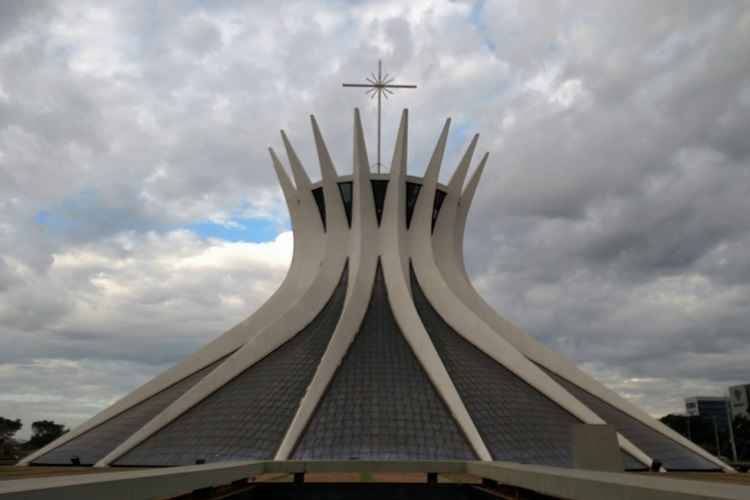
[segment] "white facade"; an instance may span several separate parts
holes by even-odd
[[[389,309],[399,333],[376,331],[373,335],[400,335],[379,341],[396,345],[404,339],[417,363],[403,372],[416,381],[423,373],[430,382],[415,397],[434,390],[441,404],[429,411],[449,415],[448,429],[453,423],[475,459],[487,461],[507,457],[482,411],[511,415],[497,406],[507,405],[510,411],[525,411],[488,382],[487,391],[495,391],[491,405],[470,394],[473,384],[462,381],[457,354],[435,340],[435,331],[427,325],[425,306],[414,304],[417,293],[438,313],[430,320],[439,324],[443,335],[479,363],[498,365],[514,388],[522,384],[541,412],[552,407],[571,422],[612,425],[619,431],[618,442],[628,460],[649,467],[655,459],[668,468],[729,469],[725,464],[626,401],[497,314],[475,291],[464,268],[463,238],[468,212],[487,161],[486,153],[470,177],[469,171],[477,141],[475,136],[447,186],[437,183],[451,120],[447,120],[422,179],[407,176],[408,112],[402,115],[389,175],[371,174],[359,114],[354,112],[353,175],[339,177],[313,117],[312,122],[322,179],[313,185],[286,136],[282,135],[294,183],[274,151],[270,153],[289,209],[295,238],[294,256],[288,275],[274,295],[250,317],[179,364],[160,375],[77,428],[24,460],[24,464],[61,462],[69,454],[82,453],[98,466],[138,464],[137,455],[164,456],[162,465],[176,465],[169,460],[193,460],[168,449],[192,442],[211,450],[210,461],[243,458],[293,459],[329,395],[340,385],[335,382],[349,368],[354,345],[362,336],[381,272]],[[325,335],[325,347],[300,392],[299,380],[282,389],[264,389],[265,399],[247,409],[255,413],[261,405],[278,405],[266,436],[283,427],[283,432],[261,452],[245,442],[237,444],[244,427],[262,425],[232,410],[257,395],[250,389],[237,386],[246,378],[262,386],[263,377],[253,378],[253,370],[264,370],[284,378],[267,360],[293,355],[281,352],[304,335]],[[196,414],[211,406],[228,416],[211,429],[202,427]],[[366,445],[356,444],[370,454],[388,437],[379,425]],[[531,427],[516,438],[544,444],[545,436],[559,429],[538,429],[538,438]],[[351,405],[367,404],[378,388],[366,386]],[[415,405],[409,432],[419,434],[413,423],[432,424]],[[310,330],[334,311],[336,315],[328,332]],[[387,181],[383,202],[376,200],[374,183]],[[299,400],[280,402],[294,391],[299,391]],[[340,305],[331,299],[346,287]],[[410,398],[402,400],[405,415],[409,415]],[[524,419],[515,413],[514,426]],[[389,455],[381,448],[375,458]]]

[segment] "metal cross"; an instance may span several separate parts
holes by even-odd
[[[381,169],[381,97],[384,96],[387,100],[389,94],[393,94],[392,88],[417,88],[417,85],[399,84],[392,84],[393,78],[387,74],[383,77],[382,72],[382,63],[379,59],[378,64],[378,76],[373,73],[366,79],[368,83],[359,84],[351,83],[345,83],[341,85],[344,87],[361,87],[368,88],[367,93],[371,99],[377,96],[378,105],[377,116],[378,121],[377,132],[377,172],[380,173]]]

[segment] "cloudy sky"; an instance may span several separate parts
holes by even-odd
[[[480,150],[492,153],[467,230],[466,250],[470,274],[479,289],[498,310],[544,342],[571,357],[600,380],[658,416],[681,409],[684,396],[722,394],[727,385],[750,380],[750,3],[725,1],[603,2],[596,1],[360,2],[192,2],[0,2],[0,415],[26,421],[49,418],[74,426],[247,316],[273,291],[286,273],[293,247],[287,214],[265,148],[280,145],[278,129],[286,129],[314,179],[319,177],[307,115],[316,114],[341,172],[351,171],[351,108],[361,106],[374,148],[374,107],[360,91],[340,88],[341,82],[362,80],[383,58],[386,71],[420,87],[389,100],[384,116],[384,152],[390,150],[400,108],[410,107],[410,172],[420,176],[445,116],[454,122],[443,178],[447,178],[472,133],[481,132]]]

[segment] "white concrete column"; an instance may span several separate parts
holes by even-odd
[[[313,226],[306,223],[307,216],[302,212],[303,206],[300,201],[300,194],[294,187],[277,158],[273,163],[290,215],[291,223],[294,234],[294,251],[291,265],[283,282],[270,298],[253,314],[196,352],[128,394],[81,425],[73,429],[51,443],[24,458],[18,465],[27,465],[48,452],[71,441],[79,436],[100,425],[240,348],[249,339],[282,317],[309,289],[316,275],[325,251],[324,236],[321,231],[315,231]]]
[[[324,236],[325,256],[319,265],[315,266],[316,276],[312,284],[304,294],[273,323],[251,338],[239,349],[214,370],[95,465],[100,466],[109,465],[217,390],[294,336],[312,321],[327,303],[338,284],[347,259],[346,246],[327,244]],[[297,181],[303,186],[307,185],[306,192],[297,191],[298,219],[299,225],[319,230],[319,234],[324,235],[317,207],[309,187],[309,182],[290,144],[285,140],[293,168],[297,173]],[[277,170],[283,170],[279,160],[272,151],[272,159]]]
[[[381,226],[382,266],[389,299],[396,321],[413,351],[477,455],[482,460],[492,460],[491,456],[445,368],[424,327],[413,303],[408,276],[408,257],[406,250],[405,171],[406,173],[408,113],[404,110],[400,125],[392,164],[388,189],[386,196]]]
[[[376,272],[378,255],[377,246],[372,244],[378,233],[373,196],[370,184],[369,165],[359,113],[355,110],[354,125],[352,225],[351,236],[338,242],[341,246],[345,246],[350,249],[349,266],[349,283],[341,317],[318,367],[275,457],[278,461],[289,459],[296,444],[334,376],[361,325],[369,304]],[[347,222],[345,218],[335,223],[346,226]],[[318,147],[319,151],[323,148],[321,136]]]
[[[486,155],[475,171],[465,189],[461,192],[463,182],[467,169],[457,169],[449,185],[449,190],[436,225],[433,241],[435,261],[446,284],[457,298],[488,324],[491,329],[511,344],[526,357],[565,378],[604,401],[621,410],[645,425],[676,441],[726,470],[732,470],[701,448],[662,424],[635,405],[621,397],[578,369],[575,364],[545,346],[497,313],[474,288],[469,279],[464,266],[463,239],[468,213],[486,163]],[[619,439],[622,448],[649,467],[653,459],[620,434]]]

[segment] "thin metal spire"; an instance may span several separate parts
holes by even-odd
[[[417,88],[417,85],[405,84],[396,84],[392,83],[394,78],[388,74],[382,75],[382,61],[378,60],[378,72],[377,76],[373,73],[366,79],[368,83],[357,84],[355,83],[343,83],[342,87],[358,87],[369,88],[366,92],[371,98],[377,97],[378,106],[377,111],[377,160],[376,164],[378,173],[381,173],[381,110],[382,106],[381,101],[383,95],[386,99],[395,92],[390,89],[397,88]]]

